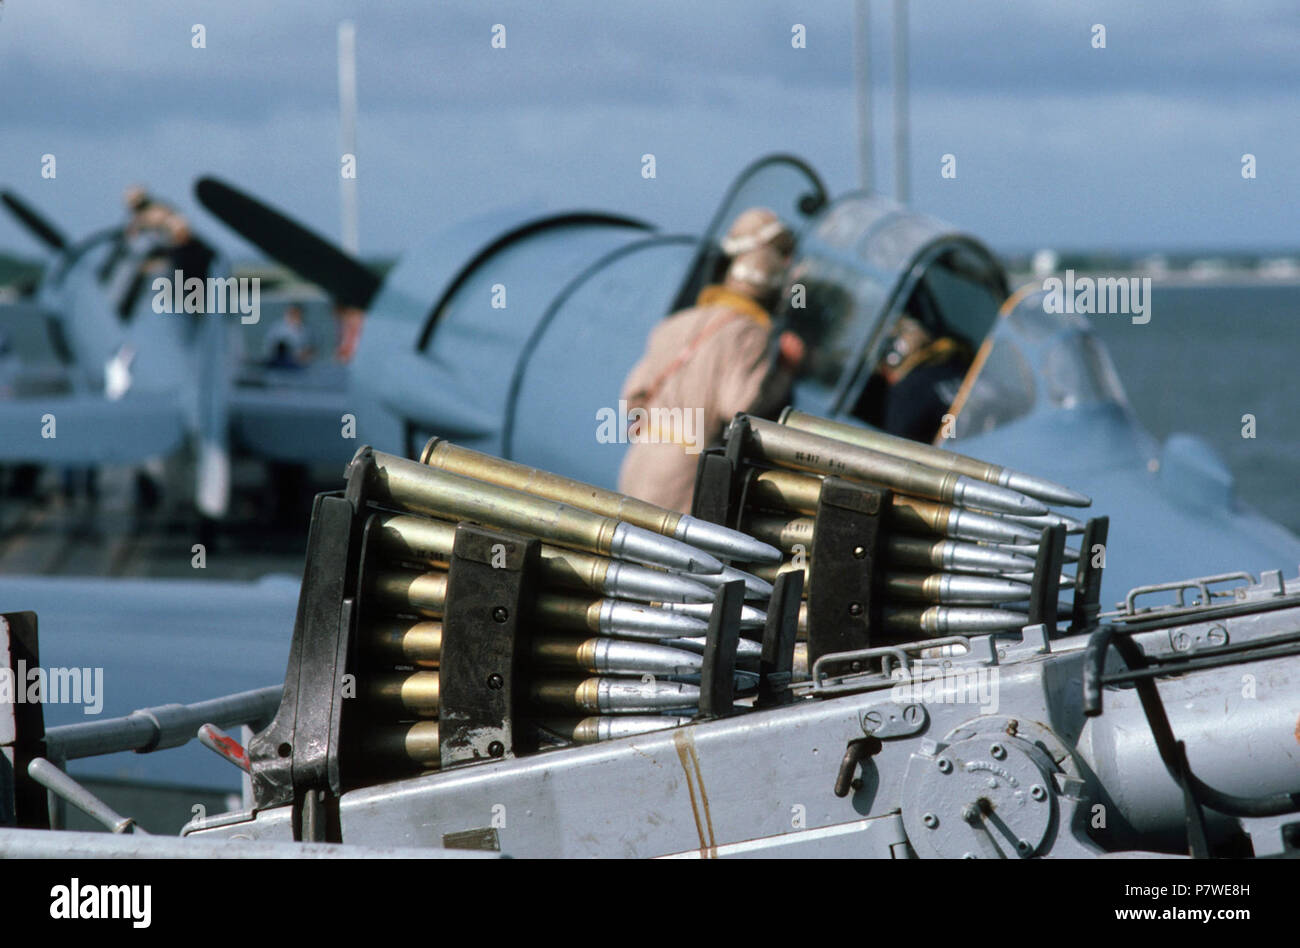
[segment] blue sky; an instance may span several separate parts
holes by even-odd
[[[357,23],[360,117],[358,151],[362,250],[374,254],[398,252],[440,226],[506,203],[599,207],[638,214],[674,229],[695,230],[707,219],[733,173],[763,152],[792,151],[811,161],[835,193],[857,184],[850,0],[683,2],[513,2],[182,0],[5,0],[0,16],[0,184],[14,188],[74,234],[117,220],[123,186],[138,179],[196,214],[204,229],[237,253],[247,247],[195,207],[190,188],[198,173],[216,173],[269,199],[333,238],[339,234],[336,27],[346,17]],[[1004,248],[1297,250],[1297,162],[1300,156],[1300,8],[1292,2],[1043,2],[1039,0],[912,0],[911,25],[913,203]],[[889,187],[889,1],[873,0],[873,71],[877,125],[877,184]],[[8,218],[0,220],[0,247],[34,254],[34,245]],[[1256,154],[1258,178],[1242,180],[1241,155]],[[656,155],[657,179],[640,177],[640,156]],[[41,155],[57,158],[57,179],[40,178]],[[939,175],[944,153],[957,155],[957,179]],[[494,23],[506,25],[507,49],[490,48]],[[791,48],[791,26],[806,25],[807,49]],[[1105,24],[1107,48],[1091,47],[1091,26]],[[206,27],[206,49],[191,48],[191,26]]]

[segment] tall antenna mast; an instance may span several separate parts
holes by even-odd
[[[855,0],[854,6],[855,28],[855,74],[857,90],[859,181],[862,190],[870,192],[873,188],[872,135],[873,129],[872,96],[870,60],[870,0]]]
[[[893,21],[894,109],[894,152],[895,198],[901,205],[909,201],[909,113],[908,90],[908,27],[907,0],[895,0]]]
[[[350,20],[339,23],[338,34],[338,56],[340,135],[341,154],[356,156],[356,125],[357,103],[355,48],[355,26]],[[341,242],[344,249],[355,255],[359,250],[359,222],[357,178],[341,175]]]

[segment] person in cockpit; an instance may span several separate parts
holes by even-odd
[[[930,442],[939,434],[943,421],[973,361],[974,352],[970,343],[948,329],[924,304],[924,294],[918,292],[913,295],[887,341],[885,350],[865,388],[856,414],[868,423],[889,433],[917,441]]]

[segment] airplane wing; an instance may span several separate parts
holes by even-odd
[[[95,393],[23,398],[0,402],[0,463],[16,462],[85,465],[137,462],[176,450],[186,435],[186,416],[175,394],[167,392],[133,393],[115,402]]]
[[[350,398],[346,389],[324,390],[305,387],[277,387],[263,388],[236,388],[230,392],[227,410],[231,443],[236,447],[267,459],[289,462],[321,462],[346,464],[360,445],[355,422],[349,424],[347,416],[356,414],[355,399]]]

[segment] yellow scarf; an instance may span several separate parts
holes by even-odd
[[[771,318],[767,311],[751,298],[731,290],[722,285],[711,285],[705,287],[700,293],[697,299],[697,306],[725,305],[747,316],[765,327],[770,326]]]
[[[894,385],[918,366],[945,362],[951,359],[968,353],[968,349],[951,338],[943,337],[915,351],[905,358],[895,370]]]

